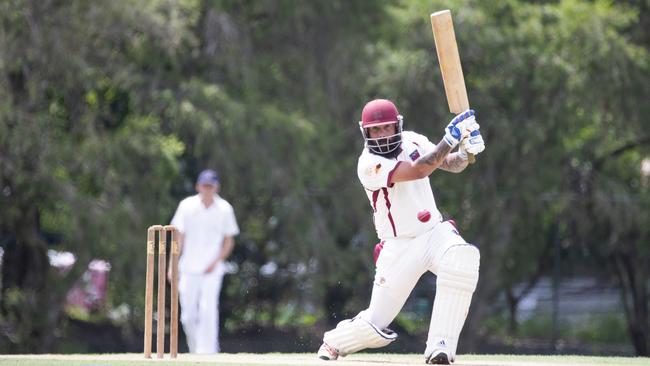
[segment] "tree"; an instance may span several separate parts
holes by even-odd
[[[60,279],[49,267],[47,251],[53,244],[75,253],[82,268],[92,258],[98,256],[110,260],[117,271],[127,274],[132,266],[130,258],[141,256],[144,251],[131,245],[145,223],[162,219],[157,211],[171,203],[166,194],[177,171],[176,158],[183,146],[173,137],[165,135],[159,126],[159,120],[134,104],[137,99],[130,90],[141,75],[129,57],[113,51],[119,44],[136,52],[137,40],[119,31],[120,24],[135,26],[140,19],[115,11],[124,5],[116,2],[99,7],[82,1],[64,5],[54,1],[3,2],[0,77],[2,104],[0,108],[0,181],[3,188],[0,232],[3,238],[4,255],[0,307],[5,330],[0,337],[10,341],[2,346],[15,351],[48,351],[54,346],[55,329],[59,327],[65,291],[72,278]],[[130,289],[128,277],[116,277],[113,286]]]

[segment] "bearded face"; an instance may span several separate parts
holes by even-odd
[[[389,124],[375,126],[368,128],[366,128],[363,134],[367,145],[370,151],[375,154],[389,157],[393,157],[400,153],[399,148],[401,144],[401,127],[396,123],[391,123]]]

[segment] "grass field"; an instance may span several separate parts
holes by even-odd
[[[241,354],[196,355],[180,354],[177,360],[171,360],[167,354],[164,360],[155,359],[145,360],[141,354],[64,355],[0,355],[0,365],[39,366],[84,366],[97,365],[102,366],[125,365],[129,366],[148,365],[159,365],[194,366],[213,365],[236,366],[314,366],[370,366],[389,365],[393,366],[408,365],[420,365],[424,364],[423,356],[418,354],[356,354],[334,361],[323,361],[316,359],[315,354],[282,354],[278,353],[264,354]],[[576,356],[529,356],[507,355],[460,355],[453,365],[494,366],[500,365],[511,366],[557,366],[580,365],[650,365],[650,358],[604,357]]]

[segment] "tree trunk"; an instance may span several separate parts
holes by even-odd
[[[508,307],[509,315],[509,331],[511,335],[517,335],[518,325],[516,317],[517,310],[520,298],[515,296],[511,287],[506,290],[506,295]]]
[[[17,343],[12,346],[20,346],[11,351],[48,351],[42,347],[44,340],[51,337],[53,332],[49,325],[49,308],[47,282],[49,266],[46,243],[39,235],[38,212],[36,207],[32,206],[22,210],[22,215],[14,221],[15,239],[6,247],[2,266],[3,276],[0,304],[0,308],[4,316],[8,321],[9,331]]]
[[[650,330],[648,314],[648,294],[645,286],[646,282],[645,269],[642,265],[638,271],[634,259],[622,253],[618,253],[614,255],[616,273],[621,284],[623,304],[628,325],[628,330],[637,356],[649,356]]]

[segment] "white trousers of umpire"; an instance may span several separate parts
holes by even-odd
[[[432,230],[414,238],[385,240],[383,248],[377,260],[375,277],[371,299],[369,307],[358,315],[364,319],[374,324],[381,329],[388,327],[402,308],[417,282],[427,270],[437,274],[442,263],[442,259],[451,247],[470,246],[460,235],[454,225],[446,221],[438,224]],[[443,324],[438,324],[432,319],[430,326],[428,344],[437,341],[436,336],[438,332],[437,328]],[[455,355],[458,334],[454,334],[454,339],[447,340],[452,356]],[[462,319],[458,319],[453,328],[460,326],[457,330],[459,334],[466,317],[461,315]],[[462,306],[468,308],[459,311],[466,313],[469,309],[471,291]]]
[[[181,308],[181,321],[187,340],[190,353],[216,353],[220,351],[219,340],[219,314],[218,310],[220,294],[224,272],[223,264],[219,264],[210,274],[201,274],[181,273],[179,277],[179,300]]]

